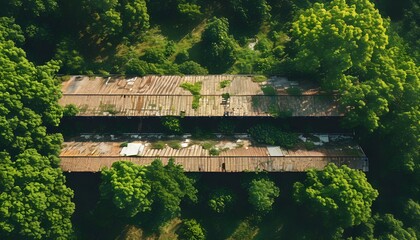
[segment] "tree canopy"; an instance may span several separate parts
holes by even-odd
[[[60,169],[51,167],[49,159],[39,154],[33,149],[29,149],[18,155],[12,160],[8,154],[4,152],[0,152],[0,235],[5,238],[10,239],[69,239],[72,233],[72,225],[70,219],[76,206],[70,201],[73,196],[73,191],[65,185],[65,179]]]
[[[268,212],[270,211],[275,200],[280,194],[279,188],[271,181],[267,179],[255,179],[250,182],[248,190],[249,198],[248,200],[255,209],[260,212]]]
[[[338,227],[348,227],[359,224],[368,220],[371,215],[371,205],[378,195],[378,191],[373,188],[367,180],[365,174],[358,170],[351,169],[346,166],[338,167],[333,164],[328,164],[322,171],[310,170],[307,173],[307,179],[302,183],[297,181],[294,185],[294,196],[297,202],[301,204],[305,204],[309,210],[319,215],[329,225],[338,225]]]
[[[363,126],[371,131],[380,125],[380,117],[390,111],[390,106],[395,99],[403,90],[405,81],[410,81],[413,72],[410,61],[395,58],[395,52],[400,50],[389,46],[388,22],[382,18],[379,12],[369,0],[334,0],[327,3],[316,3],[311,7],[301,13],[292,25],[291,34],[294,39],[293,49],[295,53],[294,63],[299,71],[310,72],[320,78],[323,88],[331,90],[338,90],[341,95],[341,104],[346,113],[348,127]]]
[[[187,177],[180,165],[176,165],[172,159],[164,166],[160,160],[153,161],[151,165],[147,167],[146,177],[151,186],[150,198],[153,202],[152,206],[152,210],[149,215],[151,221],[158,226],[175,217],[179,216],[181,209],[180,204],[183,199],[195,202],[197,201],[197,191],[193,184],[194,184],[194,180]]]
[[[234,50],[234,40],[229,35],[229,24],[227,18],[215,18],[211,19],[202,35],[202,64],[208,68],[212,72],[218,73],[222,73],[226,71],[235,61]]]
[[[53,78],[54,73],[58,70],[58,63],[53,61],[44,66],[35,67],[32,63],[27,60],[25,52],[21,49],[15,46],[14,40],[22,38],[19,28],[14,25],[13,29],[0,27],[0,60],[2,67],[0,75],[0,151],[6,151],[13,157],[27,149],[32,148],[36,149],[40,154],[53,157],[59,153],[62,138],[60,134],[47,134],[46,126],[57,126],[62,115],[62,109],[58,104],[58,100],[61,96],[60,88]],[[1,23],[12,24],[10,19],[2,18]]]
[[[101,196],[104,199],[112,199],[112,201],[117,208],[122,211],[124,215],[131,217],[135,216],[140,212],[150,211],[151,209],[152,200],[148,198],[151,188],[150,184],[146,181],[145,177],[146,171],[145,167],[139,165],[135,165],[130,162],[120,161],[114,163],[110,169],[106,169],[102,171],[102,182],[100,186]]]
[[[57,83],[53,77],[58,68],[58,63],[53,61],[38,67],[26,59],[25,51],[15,46],[15,41],[20,44],[23,38],[20,28],[13,23],[13,19],[2,17],[0,21],[0,62],[2,67],[0,71],[0,235],[9,239],[68,239],[72,233],[72,225],[70,219],[75,207],[71,200],[73,196],[73,191],[65,186],[65,179],[61,171],[58,167],[58,156],[62,141],[62,134],[47,134],[47,126],[57,126],[62,114],[62,109],[58,104],[61,92]]]

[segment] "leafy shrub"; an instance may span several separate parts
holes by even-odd
[[[235,200],[235,196],[233,192],[226,189],[221,189],[216,191],[211,195],[211,196],[208,202],[210,209],[217,213],[224,213],[228,208],[232,206]]]
[[[124,142],[120,144],[120,147],[127,147],[128,146],[128,142]]]
[[[262,92],[263,90],[264,95],[268,95],[270,96],[277,95],[277,91],[273,86],[269,85],[265,85],[261,87]]]
[[[65,117],[69,117],[76,116],[79,112],[79,110],[76,105],[72,104],[68,104],[64,107],[63,112],[63,116]]]
[[[185,90],[189,91],[193,96],[192,108],[196,110],[199,106],[199,101],[201,97],[200,91],[201,91],[202,84],[201,82],[197,82],[193,84],[188,82],[184,82],[179,86]]]
[[[201,95],[195,95],[193,96],[192,107],[194,109],[198,109],[199,105],[199,101],[201,97]]]
[[[189,91],[192,95],[200,95],[200,91],[201,91],[202,84],[201,82],[197,82],[193,84],[194,83],[184,82],[179,86],[185,90]]]
[[[182,224],[182,225],[178,231],[178,235],[179,239],[184,240],[204,240],[205,238],[205,231],[199,223],[194,219],[190,219],[188,220],[184,220]]]
[[[169,141],[168,144],[168,146],[174,149],[180,149],[181,147],[181,143],[180,145],[179,141]]]
[[[167,117],[162,117],[161,120],[162,125],[165,127],[168,132],[178,134],[182,133],[182,129],[179,118],[174,116],[165,116]]]
[[[224,80],[219,83],[220,84],[220,88],[224,88],[228,86],[229,86],[232,81],[230,80]]]
[[[208,150],[212,149],[213,147],[214,149],[215,143],[214,141],[207,141],[205,142],[204,142],[200,145],[204,148],[202,149]]]
[[[145,61],[149,63],[161,63],[165,62],[166,59],[165,52],[160,49],[154,48],[150,48],[146,49],[144,54],[141,58]]]
[[[289,148],[289,149],[295,147],[298,142],[300,141],[297,134],[293,133],[285,132],[278,128],[272,125],[266,124],[259,124],[250,128],[248,131],[250,133],[254,140],[260,143],[272,145],[278,145],[282,147]]]
[[[151,148],[154,149],[164,149],[165,147],[165,143],[161,141],[156,141],[158,142],[154,142],[151,144]]]
[[[208,73],[207,69],[203,67],[199,64],[193,61],[186,61],[179,65],[179,72],[183,74],[192,75],[204,75],[208,74]],[[182,52],[178,54],[177,58],[184,58],[187,56],[184,56]]]
[[[184,50],[180,52],[176,55],[175,62],[177,63],[186,63],[189,59],[189,54],[187,50]],[[191,61],[189,62],[191,62],[195,64],[196,64],[201,67],[198,63]],[[180,70],[182,73],[187,74],[195,74],[193,73],[185,73]],[[184,65],[182,64],[179,66]]]
[[[271,41],[266,38],[259,40],[258,42],[255,46],[255,50],[259,50],[259,51],[264,53],[265,52],[269,51],[272,48],[273,44]]]
[[[218,156],[220,154],[220,150],[219,150],[216,148],[212,148],[209,150],[209,154],[212,156]]]
[[[228,99],[230,98],[230,94],[228,93],[223,93],[222,96],[222,98],[227,100]]]
[[[257,211],[265,213],[270,211],[275,200],[280,194],[279,188],[275,184],[275,183],[267,179],[254,179],[250,184],[248,189],[249,193],[249,199],[248,199],[250,203]]]
[[[118,109],[117,111],[115,104],[103,104],[101,103],[99,107],[102,112],[108,112],[108,113],[113,115],[117,113],[118,113]]]

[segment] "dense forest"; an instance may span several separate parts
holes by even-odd
[[[381,0],[229,0],[225,1],[187,0],[73,0],[9,0],[0,3],[0,239],[360,239],[420,239],[420,4],[414,0],[399,1]],[[305,173],[186,173],[174,161],[165,166],[158,159],[147,167],[121,161],[99,173],[83,176],[72,173],[64,174],[59,167],[59,154],[64,135],[60,131],[60,120],[70,111],[59,106],[61,76],[69,74],[102,75],[196,75],[221,73],[271,75],[315,81],[327,92],[337,93],[345,117],[340,122],[342,127],[354,132],[370,160],[369,173],[329,164],[323,171],[312,170]]]

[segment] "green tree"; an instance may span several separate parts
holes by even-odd
[[[215,18],[210,20],[207,26],[202,35],[202,39],[201,46],[203,52],[202,57],[201,63],[212,73],[222,73],[226,71],[235,61],[234,47],[235,45],[234,39],[228,35],[229,28],[229,24],[226,18]]]
[[[54,126],[58,125],[62,114],[62,109],[58,104],[58,100],[61,96],[61,91],[59,85],[53,77],[58,68],[58,63],[53,61],[48,63],[44,66],[36,67],[30,62],[26,58],[25,52],[21,49],[16,47],[13,41],[16,37],[16,34],[10,34],[10,30],[0,31],[0,61],[2,64],[0,79],[0,151],[6,151],[10,154],[12,158],[26,149],[33,148],[43,155],[48,156],[57,161],[62,139],[61,134],[47,134],[46,126]],[[0,27],[0,30],[5,28]]]
[[[308,171],[306,180],[302,183],[297,181],[294,185],[294,198],[300,204],[307,206],[309,210],[322,218],[328,226],[342,227],[344,228],[357,225],[368,220],[371,215],[371,205],[378,195],[378,191],[373,188],[368,182],[364,173],[358,170],[351,169],[346,166],[338,167],[333,164],[328,164],[321,172],[313,169]]]
[[[314,74],[320,79],[324,88],[331,90],[339,90],[341,94],[341,104],[346,113],[347,125],[352,127],[360,125],[372,130],[379,126],[380,117],[389,111],[389,103],[402,87],[402,83],[406,78],[405,72],[397,68],[393,55],[393,50],[388,48],[388,36],[387,32],[388,22],[382,19],[380,13],[369,0],[334,0],[325,4],[316,3],[310,8],[302,12],[293,24],[291,32],[294,42],[293,47],[296,52],[294,60],[298,70]]]
[[[152,209],[147,219],[149,224],[154,228],[158,227],[173,218],[179,216],[181,209],[180,204],[183,199],[195,202],[197,201],[197,191],[193,184],[194,184],[194,180],[187,177],[184,172],[181,166],[175,164],[173,159],[170,159],[167,165],[164,166],[160,160],[153,161],[151,165],[147,166],[146,177],[151,186],[150,198],[153,202],[152,205]]]
[[[229,6],[233,11],[233,21],[237,22],[241,26],[246,27],[246,33],[253,33],[258,32],[259,28],[265,20],[270,20],[270,13],[271,7],[266,0],[229,0]]]
[[[404,224],[399,220],[394,218],[393,214],[388,214],[380,215],[378,214],[373,217],[375,221],[375,226],[374,235],[375,239],[384,240],[392,239],[405,240],[409,240],[416,239],[416,235],[412,228],[404,228]]]
[[[63,110],[63,116],[65,117],[69,117],[76,116],[79,112],[79,110],[76,105],[72,104],[69,104],[65,106]]]
[[[112,200],[117,209],[123,212],[124,215],[131,217],[135,216],[140,212],[150,211],[151,209],[152,200],[148,196],[152,188],[145,178],[146,172],[146,168],[142,166],[134,164],[130,162],[120,161],[114,163],[110,169],[105,169],[101,171],[102,181],[100,186],[101,198],[107,200]]]
[[[250,182],[248,189],[248,193],[249,197],[248,200],[255,210],[260,211],[258,212],[266,213],[270,211],[275,200],[280,194],[280,190],[275,184],[275,183],[267,179],[255,179]]]
[[[184,220],[181,227],[178,231],[178,235],[180,240],[204,240],[205,238],[205,231],[199,223],[194,219],[187,219],[189,220]]]
[[[149,23],[149,16],[147,11],[146,0],[138,0],[130,1],[124,0],[120,2],[119,11],[121,12],[123,23],[123,31],[125,34],[129,34],[133,36],[136,36],[144,31],[149,28],[150,24]]]
[[[208,202],[210,209],[217,213],[224,213],[228,208],[232,207],[232,206],[235,201],[236,196],[233,192],[227,189],[219,189],[212,193]]]
[[[71,215],[74,212],[75,206],[71,201],[74,192],[65,185],[65,179],[60,169],[51,167],[49,159],[40,155],[33,149],[29,149],[18,155],[17,155],[13,162],[6,152],[0,152],[0,235],[6,239],[69,239],[72,233]]]

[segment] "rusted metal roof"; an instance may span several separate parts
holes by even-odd
[[[177,163],[183,165],[185,171],[197,172],[195,171],[218,172],[223,171],[234,172],[264,170],[269,171],[305,171],[311,168],[321,169],[331,161],[339,165],[345,164],[352,168],[368,171],[367,159],[361,148],[348,136],[336,135],[328,135],[331,141],[315,147],[311,150],[307,150],[302,144],[291,150],[281,149],[283,156],[271,156],[267,146],[256,144],[250,139],[241,139],[223,138],[211,140],[211,145],[221,151],[219,156],[211,156],[209,150],[204,148],[204,143],[210,140],[202,141],[179,138],[164,140],[141,135],[112,136],[113,142],[109,136],[93,135],[83,135],[83,137],[68,140],[64,143],[61,155],[61,168],[65,171],[98,172],[104,167],[110,167],[114,161],[126,160],[143,165],[150,164],[155,158],[160,158],[166,161],[170,158],[174,158]],[[122,142],[130,142],[140,144],[146,147],[136,156],[127,157],[118,155],[123,147]],[[160,149],[154,149],[153,144],[153,143],[160,140],[164,147]],[[171,147],[171,143],[178,143],[176,148]],[[184,147],[180,147],[182,143],[189,143]],[[224,162],[225,168],[221,167]]]
[[[275,114],[284,114],[292,116],[341,116],[335,96],[322,94],[316,89],[302,87],[303,94],[299,95],[287,95],[286,86],[269,80],[263,83],[252,82],[252,76],[232,75],[207,75],[205,76],[150,76],[129,78],[113,77],[106,78],[98,77],[73,76],[62,84],[63,97],[60,101],[60,105],[75,104],[80,110],[79,116],[164,116],[168,115],[201,116],[269,116]],[[202,86],[198,109],[192,109],[193,95],[179,86],[185,82],[194,83],[201,82]],[[264,95],[261,89],[261,85],[270,85],[277,90],[277,95],[270,96]],[[220,82],[227,80],[231,81],[225,88],[221,88]],[[224,100],[221,95],[229,92],[229,101]]]

